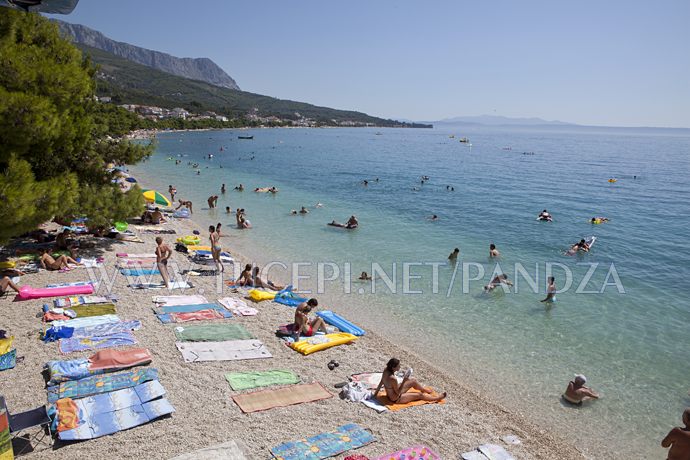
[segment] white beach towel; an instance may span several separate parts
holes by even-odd
[[[230,297],[225,297],[227,298],[218,299],[218,303],[219,303],[232,312],[238,315],[245,316],[253,316],[258,314],[258,310],[252,307],[248,306],[244,300]]]
[[[201,295],[171,295],[169,296],[153,296],[153,302],[159,304],[162,306],[193,305],[206,304],[210,302],[203,296]]]
[[[242,450],[238,445],[236,441],[233,440],[198,450],[177,456],[169,460],[247,460],[247,459]]]
[[[185,362],[220,361],[247,360],[252,359],[271,358],[272,356],[261,341],[257,340],[233,340],[235,341],[211,342],[176,342],[176,345],[182,354]]]

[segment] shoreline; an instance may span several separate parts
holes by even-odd
[[[502,445],[517,458],[536,459],[562,458],[567,459],[586,458],[579,450],[556,435],[529,422],[523,417],[482,396],[411,351],[370,331],[352,345],[337,347],[305,357],[282,345],[273,333],[277,325],[292,321],[293,309],[271,302],[258,304],[259,315],[255,317],[236,317],[227,321],[243,324],[263,342],[273,355],[273,359],[206,363],[184,363],[174,344],[173,327],[159,323],[151,311],[150,297],[166,291],[133,291],[126,288],[127,278],[117,273],[113,290],[122,298],[118,304],[118,315],[123,319],[140,319],[144,327],[134,333],[141,347],[147,347],[155,357],[151,366],[159,369],[161,382],[177,412],[171,416],[115,435],[63,446],[56,451],[37,452],[28,458],[52,458],[57,451],[63,458],[82,458],[107,452],[122,458],[168,458],[231,439],[242,440],[248,458],[267,458],[269,448],[284,442],[319,433],[349,422],[357,423],[373,432],[377,442],[351,452],[371,456],[385,454],[413,444],[426,443],[444,458],[452,458],[481,444],[489,442]],[[60,355],[55,344],[44,344],[36,338],[42,324],[35,316],[44,300],[34,300],[13,304],[4,299],[2,308],[8,313],[4,326],[16,337],[15,344],[19,355],[26,359],[14,369],[3,372],[0,388],[14,411],[28,410],[46,400],[40,368],[49,359],[71,359],[90,356],[94,351]],[[446,404],[424,406],[380,414],[360,404],[340,400],[333,385],[354,373],[380,371],[390,356],[399,357],[405,367],[413,367],[421,382],[450,393]],[[222,375],[229,370],[261,370],[287,367],[298,373],[304,382],[319,381],[335,396],[323,401],[244,415],[231,400],[232,393]],[[22,278],[22,285],[42,286],[50,282],[67,282],[87,279],[86,270],[78,269],[62,274],[44,272]],[[155,235],[141,235],[145,243],[111,243],[104,254],[107,268],[113,266],[116,252],[151,252]],[[177,230],[177,235],[163,235],[167,243],[200,227],[193,221],[185,222],[177,220],[166,226]],[[215,300],[215,277],[194,277],[195,292],[205,290],[208,300]],[[523,442],[517,446],[506,446],[499,438],[508,434],[517,435]],[[329,371],[325,365],[332,358],[342,363],[336,371]],[[240,254],[233,254],[238,264],[247,260]],[[172,256],[182,267],[184,259],[176,253]]]

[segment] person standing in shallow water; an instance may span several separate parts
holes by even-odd
[[[456,262],[457,260],[457,258],[460,252],[460,250],[459,248],[455,248],[450,254],[448,257],[448,260],[452,262]]]
[[[685,427],[674,427],[661,442],[661,446],[665,448],[670,448],[668,453],[667,460],[690,460],[690,408],[686,408],[682,415],[682,421]]]
[[[547,294],[545,299],[541,300],[541,302],[554,302],[556,299],[556,293],[557,289],[555,283],[555,279],[552,275],[551,277],[548,277],[548,284],[547,288],[546,293]]]
[[[491,243],[490,246],[489,257],[492,258],[496,258],[500,256],[500,252],[497,249],[495,245],[496,244]]]

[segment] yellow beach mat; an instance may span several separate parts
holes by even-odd
[[[248,294],[253,301],[258,302],[265,300],[273,300],[278,292],[272,291],[264,291],[255,289],[251,289]]]
[[[348,333],[332,333],[334,334],[318,335],[305,340],[295,342],[290,345],[293,349],[304,355],[308,355],[312,353],[343,344],[352,342],[358,338],[358,337]]]
[[[185,247],[187,247],[188,251],[211,251],[211,246],[201,245],[189,245]]]
[[[435,402],[420,400],[414,401],[407,403],[403,404],[397,403],[392,402],[385,394],[385,390],[383,390],[376,399],[382,404],[386,406],[389,410],[394,411],[398,411],[410,407],[422,405],[427,404],[433,404],[437,403],[441,404],[445,404],[445,399]],[[411,392],[415,392],[419,393],[419,391],[413,388],[407,391]],[[434,391],[432,393],[433,396],[438,396],[439,394]]]

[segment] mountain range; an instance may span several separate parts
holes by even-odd
[[[203,81],[217,86],[236,90],[240,89],[235,80],[209,58],[179,58],[166,53],[152,50],[113,40],[109,38],[100,32],[82,25],[55,20],[62,34],[70,37],[75,44],[79,44],[98,49],[137,63],[168,73],[190,79]]]
[[[434,121],[433,125],[447,125],[472,124],[494,126],[542,126],[546,125],[553,126],[572,126],[573,124],[556,120],[550,121],[535,117],[529,118],[516,118],[494,115],[482,115],[478,116],[461,116]]]

